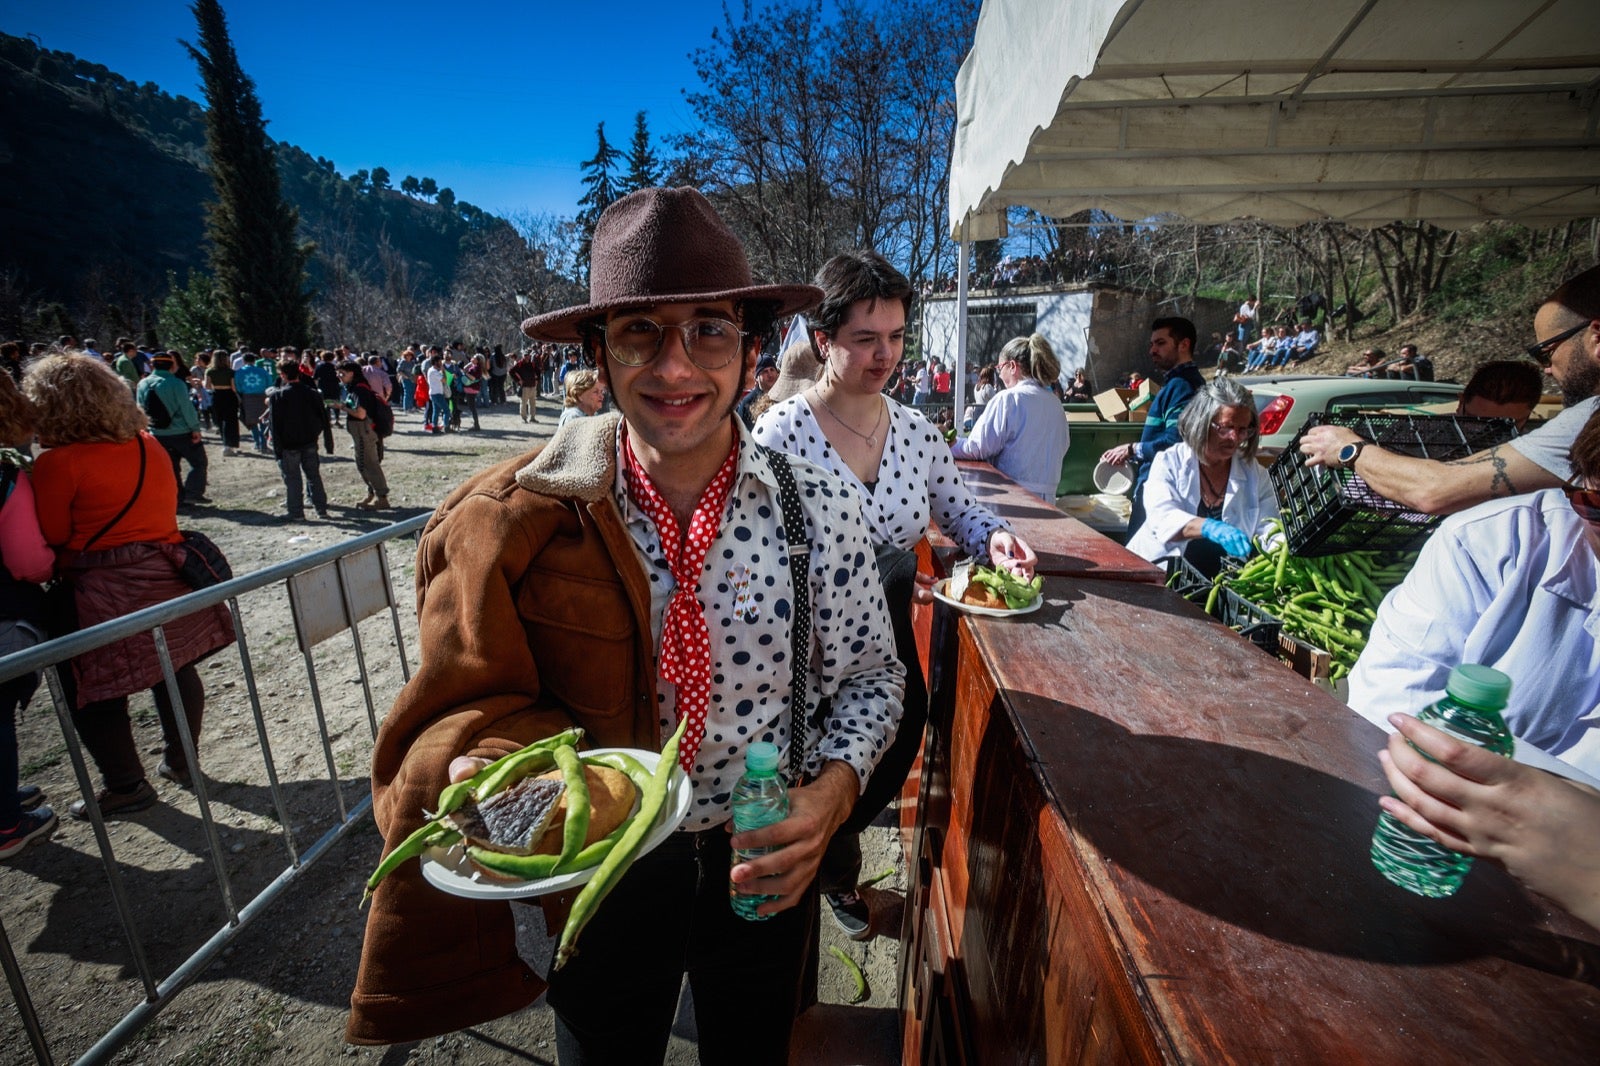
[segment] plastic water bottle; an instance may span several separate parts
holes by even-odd
[[[1445,696],[1418,714],[1417,718],[1461,740],[1509,757],[1515,745],[1501,713],[1507,705],[1512,681],[1504,673],[1485,666],[1468,664],[1453,669],[1447,682]],[[1475,859],[1447,848],[1418,833],[1385,812],[1380,817],[1372,839],[1371,858],[1375,867],[1391,882],[1416,894],[1435,899],[1456,893]]]
[[[744,773],[733,790],[731,805],[735,833],[761,828],[782,821],[789,814],[789,800],[785,784],[778,774],[779,752],[775,745],[767,742],[752,743],[747,750]],[[730,881],[730,904],[735,913],[750,921],[762,921],[771,916],[756,913],[758,906],[778,899],[776,895],[752,895],[739,893]],[[733,849],[732,865],[765,855],[771,848]]]

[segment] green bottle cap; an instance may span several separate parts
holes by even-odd
[[[1452,669],[1446,684],[1447,694],[1460,700],[1478,706],[1502,709],[1507,706],[1511,687],[1511,680],[1506,674],[1486,666],[1474,664],[1463,664]]]
[[[746,762],[746,770],[760,773],[770,773],[776,771],[779,761],[779,751],[775,744],[767,742],[757,742],[750,745],[747,751]]]

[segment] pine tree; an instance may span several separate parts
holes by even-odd
[[[657,156],[651,148],[645,110],[636,113],[634,131],[627,159],[628,172],[622,183],[623,192],[629,193],[658,185],[662,179],[661,167]]]
[[[305,267],[312,248],[297,241],[298,212],[283,199],[273,144],[268,139],[253,81],[242,71],[228,33],[225,15],[217,0],[196,0],[191,7],[199,32],[199,45],[182,42],[200,70],[206,102],[208,168],[217,198],[208,208],[207,230],[210,241],[210,264],[233,337],[252,346],[288,344],[303,346],[309,339],[309,297]]]
[[[594,231],[600,216],[608,206],[622,195],[613,172],[622,158],[622,152],[606,140],[603,121],[597,126],[597,148],[595,156],[581,164],[583,171],[582,183],[588,188],[578,202],[580,207],[577,220],[581,229],[580,261],[587,270]]]

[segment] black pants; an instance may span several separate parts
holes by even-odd
[[[560,1066],[635,1066],[663,1061],[684,973],[688,974],[694,1000],[700,1062],[704,1065],[785,1063],[818,909],[814,885],[801,904],[759,923],[738,917],[728,904],[729,835],[722,826],[698,833],[679,833],[634,864],[598,910],[578,941],[579,952],[561,971],[552,973],[548,1000],[556,1016]]]
[[[60,672],[72,705],[72,721],[79,736],[101,773],[106,787],[121,790],[137,785],[146,775],[133,735],[126,696],[107,699],[76,707],[76,695],[67,669]],[[163,759],[171,767],[180,771],[188,768],[171,701],[164,681],[150,689],[156,705],[164,742]],[[197,671],[192,665],[175,670],[175,675],[188,726],[198,749],[206,695]]]
[[[19,781],[19,760],[15,727],[16,712],[27,704],[39,682],[39,675],[33,672],[0,684],[0,829],[10,829],[18,823],[21,813],[17,792]]]
[[[240,441],[239,412],[239,401],[236,393],[230,389],[213,391],[212,414],[221,435],[223,446],[230,449],[237,449]]]
[[[1129,521],[1123,543],[1127,543],[1144,523],[1147,516],[1143,501],[1144,479],[1137,479],[1132,496],[1132,504]]]
[[[174,478],[179,487],[179,502],[204,496],[207,485],[207,457],[203,443],[193,440],[189,433],[180,433],[156,438],[168,454],[171,461]],[[180,461],[188,462],[190,468],[186,478],[181,474]]]
[[[845,893],[854,889],[860,878],[862,860],[858,836],[899,794],[921,746],[927,720],[928,695],[916,646],[911,610],[917,563],[914,552],[882,546],[877,550],[877,561],[895,638],[896,654],[907,672],[902,715],[895,738],[876,766],[850,817],[831,838],[819,869],[818,882],[822,892]]]

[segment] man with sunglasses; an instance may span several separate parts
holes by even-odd
[[[1463,663],[1486,664],[1507,674],[1513,679],[1506,723],[1519,741],[1558,757],[1593,777],[1600,777],[1600,414],[1591,414],[1569,450],[1574,479],[1564,486],[1486,503],[1449,517],[1428,541],[1407,579],[1383,601],[1367,645],[1350,676],[1350,707],[1391,731],[1390,714],[1415,714],[1442,694],[1449,669]]]
[[[374,815],[391,847],[418,827],[442,788],[495,758],[574,724],[585,729],[584,745],[655,750],[686,719],[680,757],[692,794],[686,819],[666,842],[634,862],[585,927],[576,957],[548,979],[561,1063],[661,1061],[686,972],[693,990],[701,1062],[785,1062],[819,904],[813,880],[824,849],[897,731],[904,679],[858,499],[832,474],[757,446],[734,412],[774,318],[814,306],[823,294],[811,285],[754,285],[740,241],[694,189],[642,189],[605,210],[592,240],[590,303],[530,318],[522,327],[533,340],[583,344],[621,410],[564,425],[544,449],[485,471],[449,496],[423,534],[417,559],[421,665],[382,727],[373,761]],[[475,1024],[530,1004],[545,985],[517,956],[511,908],[443,895],[408,862],[375,893],[347,1036],[356,1044],[406,1041]],[[775,742],[793,778],[788,818],[762,829],[729,836],[729,799],[751,743]],[[758,922],[734,914],[729,891],[767,896]],[[561,929],[570,898],[542,897],[548,930]],[[729,845],[771,852],[732,865]]]
[[[1575,438],[1600,403],[1600,266],[1573,277],[1552,293],[1535,314],[1534,333],[1539,339],[1526,353],[1543,367],[1560,388],[1568,409],[1527,435],[1459,460],[1444,462],[1403,456],[1372,444],[1344,427],[1318,426],[1307,430],[1299,445],[1309,465],[1351,466],[1376,493],[1424,513],[1447,515],[1487,500],[1561,486],[1572,478],[1568,456]]]

